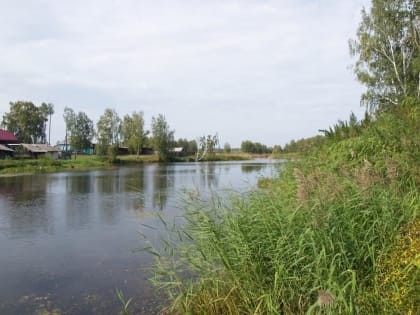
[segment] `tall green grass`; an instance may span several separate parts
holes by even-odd
[[[0,160],[0,174],[9,174],[32,173],[40,173],[53,172],[62,170],[73,169],[83,170],[98,167],[102,167],[110,165],[106,160],[102,160],[93,156],[82,156],[78,155],[77,159],[67,160],[54,160],[51,158],[27,159],[12,159]]]
[[[163,312],[172,314],[420,314],[420,254],[419,227],[420,195],[419,190],[420,172],[417,148],[420,143],[416,129],[401,130],[401,125],[407,117],[384,117],[357,137],[327,145],[298,162],[290,163],[278,178],[264,183],[265,188],[252,192],[245,198],[233,195],[229,200],[215,196],[209,200],[202,200],[196,195],[190,193],[184,202],[186,211],[182,219],[171,224],[164,222],[167,232],[159,250],[153,250],[157,260],[152,281],[167,294],[171,302]]]

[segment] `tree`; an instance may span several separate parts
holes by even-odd
[[[42,103],[41,106],[41,111],[42,111],[44,116],[47,117],[48,117],[49,126],[48,131],[49,131],[48,138],[48,143],[50,146],[51,128],[51,117],[54,113],[54,105],[51,103]],[[45,126],[44,131],[46,128]]]
[[[358,57],[354,70],[358,80],[366,86],[367,90],[362,97],[362,102],[369,110],[384,109],[390,106],[398,104],[401,99],[409,96],[420,97],[420,21],[418,12],[420,12],[420,2],[416,0],[372,0],[372,5],[370,11],[362,10],[362,20],[357,33],[357,38],[349,43],[351,55]]]
[[[280,145],[274,145],[272,153],[273,155],[277,155],[282,153],[282,149]]]
[[[122,141],[124,145],[128,146],[129,152],[132,153],[140,154],[144,141],[144,140],[148,133],[144,131],[144,123],[143,112],[135,112],[131,115],[125,115],[122,123],[122,127],[121,131]]]
[[[19,142],[26,143],[41,143],[45,142],[46,135],[45,134],[45,128],[46,116],[40,107],[35,106],[32,102],[22,101],[10,102],[10,112],[3,115],[2,126],[7,130],[15,134]]]
[[[71,140],[72,133],[74,130],[75,129],[76,115],[73,109],[69,108],[70,107],[65,107],[63,117],[65,122],[66,128],[65,144],[66,146],[65,151],[68,151],[68,149],[67,145],[70,144],[69,141],[70,138]]]
[[[224,153],[231,153],[231,147],[229,143],[225,143],[224,146]]]
[[[65,121],[66,127],[66,144],[68,143],[75,152],[84,150],[90,148],[92,140],[94,136],[94,125],[92,120],[83,112],[75,113],[74,110],[68,107],[65,107],[64,114],[63,116]]]
[[[169,125],[166,121],[165,116],[160,114],[156,117],[152,117],[152,123],[151,125],[153,141],[154,150],[158,151],[159,159],[161,161],[168,161],[169,157],[170,144],[174,141],[174,131],[170,129]]]
[[[75,123],[74,128],[72,131],[71,142],[71,146],[77,151],[85,150],[91,147],[93,136],[94,138],[94,124],[92,120],[83,112],[79,112],[75,118]]]
[[[267,147],[267,146],[258,142],[253,142],[248,140],[241,142],[241,151],[247,153],[261,154],[266,153],[271,153],[272,151],[272,149]]]
[[[121,129],[121,120],[118,115],[116,111],[112,109],[106,109],[103,115],[99,119],[97,123],[97,134],[98,144],[100,147],[99,154],[103,155],[107,154],[109,146],[117,145],[119,144]]]
[[[197,141],[197,145],[198,149],[196,155],[196,161],[198,161],[202,160],[208,156],[210,156],[214,155],[214,150],[219,143],[218,135],[217,132],[214,136],[210,135],[205,136],[201,136]]]

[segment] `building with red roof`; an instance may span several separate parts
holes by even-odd
[[[18,140],[16,136],[12,133],[8,131],[1,129],[0,130],[0,144],[14,144],[18,143]]]

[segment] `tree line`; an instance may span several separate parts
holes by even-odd
[[[140,111],[135,111],[122,117],[113,109],[107,108],[96,123],[83,111],[76,112],[71,107],[65,107],[63,117],[66,129],[65,138],[62,142],[66,145],[65,150],[70,150],[74,152],[82,152],[92,147],[94,139],[96,139],[95,151],[98,156],[110,156],[110,159],[115,159],[120,146],[127,147],[128,153],[137,155],[141,154],[143,148],[150,148],[158,152],[160,160],[168,160],[174,147],[183,148],[183,154],[194,155],[197,161],[213,156],[217,151],[221,151],[218,133],[200,136],[194,140],[183,138],[175,140],[175,130],[171,129],[163,113],[151,118],[151,131],[145,129],[144,113]],[[2,127],[15,134],[21,143],[50,143],[51,117],[54,112],[54,105],[43,103],[39,106],[27,101],[10,102],[10,111],[3,115]],[[261,154],[272,153],[273,148],[260,143],[247,140],[241,143],[241,151],[246,153]],[[230,153],[232,149],[229,143],[224,143],[223,152]],[[50,124],[48,141],[46,136],[47,122]],[[281,151],[281,146],[275,146],[279,152]]]
[[[107,156],[111,159],[115,159],[120,146],[127,147],[128,153],[138,155],[142,153],[143,148],[148,148],[158,152],[159,159],[163,161],[168,160],[174,148],[181,147],[185,154],[195,155],[198,161],[214,153],[219,142],[218,135],[201,136],[195,140],[181,139],[175,140],[174,136],[175,132],[170,126],[162,113],[151,119],[151,130],[146,130],[143,111],[135,111],[122,117],[113,109],[107,108],[95,124],[84,111],[76,112],[71,107],[65,107],[63,117],[66,129],[64,142],[66,151],[80,152],[92,148],[94,139],[96,139],[96,154],[100,156]],[[51,128],[51,116],[54,112],[54,105],[43,103],[39,106],[29,101],[10,102],[10,111],[4,114],[1,124],[2,127],[16,135],[19,142],[24,143],[50,143],[50,135],[47,140],[46,131],[47,122],[50,122],[49,135]]]

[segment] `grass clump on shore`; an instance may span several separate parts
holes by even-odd
[[[263,182],[264,189],[252,192],[245,198],[233,195],[230,200],[214,197],[210,200],[202,200],[191,193],[182,223],[168,225],[167,238],[162,240],[162,249],[155,252],[157,259],[153,282],[166,292],[171,302],[165,311],[169,314],[418,314],[420,310],[420,274],[419,270],[420,248],[419,234],[420,186],[420,134],[417,129],[420,124],[420,103],[418,100],[404,112],[385,114],[350,138],[332,141],[298,161],[289,163],[278,179]]]
[[[79,170],[83,170],[106,166],[110,164],[105,160],[100,159],[95,156],[78,156],[77,159],[65,160],[54,160],[51,158],[27,159],[18,159],[0,160],[0,174],[11,174],[34,173],[41,173],[54,172],[64,170],[70,170],[74,169]]]

